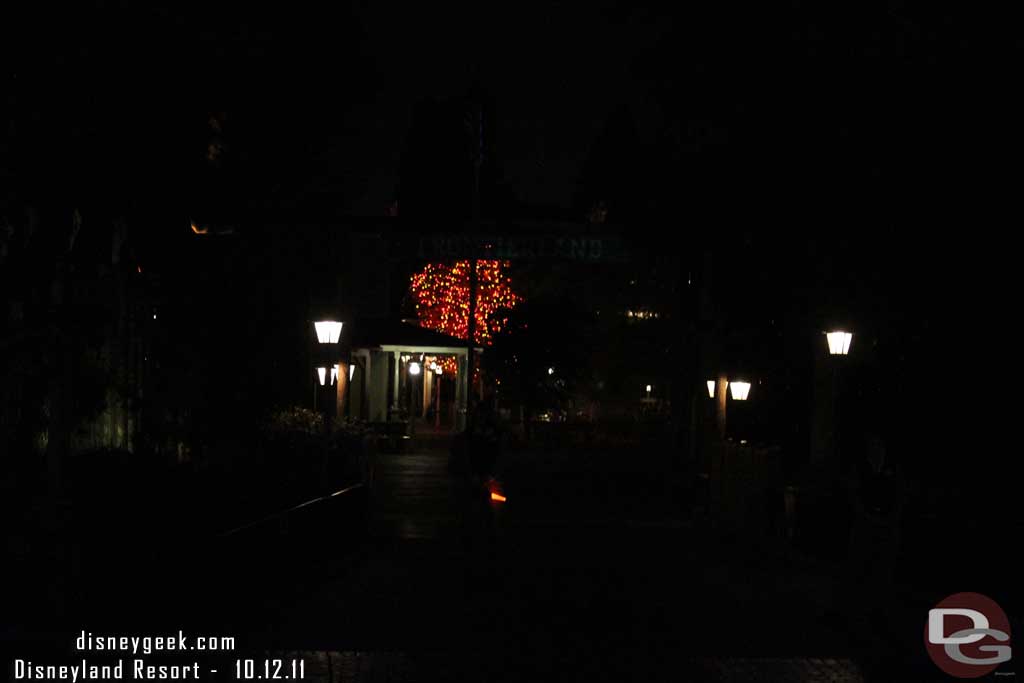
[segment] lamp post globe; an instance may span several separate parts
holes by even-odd
[[[337,344],[340,339],[343,323],[336,321],[324,320],[314,322],[317,339],[319,344]]]
[[[746,401],[748,398],[751,385],[749,382],[738,382],[734,381],[729,384],[729,386],[733,400],[740,401]]]
[[[826,333],[827,342],[830,355],[848,355],[853,334],[842,330],[836,330]]]

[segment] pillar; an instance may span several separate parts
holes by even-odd
[[[431,391],[433,387],[435,373],[424,364],[423,373],[423,388],[420,414],[425,416],[430,406]]]
[[[456,418],[455,423],[456,429],[460,431],[466,428],[466,411],[468,399],[467,362],[466,355],[461,354],[457,356],[457,368],[456,381],[455,402]]]
[[[391,412],[397,412],[400,408],[401,403],[400,388],[400,377],[401,355],[399,351],[393,351],[392,354],[394,365],[392,380],[393,391],[392,395]]]
[[[389,374],[388,369],[388,353],[380,351],[372,351],[370,357],[367,376],[368,398],[368,417],[369,421],[381,422],[387,419]]]

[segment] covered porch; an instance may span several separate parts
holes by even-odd
[[[462,340],[405,322],[378,320],[354,323],[346,412],[349,416],[371,422],[407,423],[410,431],[448,433],[465,429],[466,411],[471,390],[467,347]]]

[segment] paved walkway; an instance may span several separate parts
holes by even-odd
[[[283,606],[262,635],[266,642],[313,652],[318,680],[688,680],[863,681],[844,635],[823,625],[819,609],[793,586],[779,586],[775,576],[735,562],[736,557],[715,554],[663,496],[638,496],[627,479],[578,481],[575,488],[508,481],[509,500],[489,529],[461,507],[441,453],[418,453],[380,458],[369,542],[332,581],[310,586],[304,595]]]
[[[129,614],[85,612],[96,632],[154,632],[170,623],[189,631],[238,637],[241,657],[301,652],[310,681],[508,680],[512,681],[633,680],[787,681],[932,680],[936,672],[920,647],[924,609],[889,609],[884,624],[849,624],[835,613],[839,578],[769,546],[723,542],[692,521],[674,494],[670,477],[621,462],[545,465],[545,458],[524,459],[503,473],[508,499],[489,524],[481,509],[464,505],[446,467],[445,451],[381,456],[366,538],[342,509],[260,538],[244,553],[204,553],[185,547],[179,564],[158,581],[142,570],[136,586],[117,588],[124,594],[145,596]],[[39,652],[49,655],[68,637],[41,634]],[[233,560],[227,570],[215,571],[223,559]]]

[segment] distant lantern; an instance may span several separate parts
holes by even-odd
[[[833,331],[826,334],[830,355],[847,355],[852,341],[852,334],[844,331]]]
[[[419,375],[421,371],[421,364],[417,361],[410,361],[408,369],[410,374],[414,376]]]
[[[708,393],[710,398],[714,398],[715,394],[716,380],[709,380],[706,382]]]
[[[318,321],[314,323],[319,344],[337,344],[339,341],[343,323],[334,321]]]
[[[733,400],[744,401],[748,399],[748,397],[751,385],[749,382],[732,382],[729,384]]]
[[[444,371],[443,366],[439,364],[435,364],[434,367],[434,371],[438,376],[442,375]]]
[[[555,371],[553,367],[549,367],[547,373],[548,371],[548,375],[553,375]]]
[[[652,386],[653,385],[647,384],[645,388],[648,395],[648,396],[651,394],[652,390]]]
[[[327,367],[318,367],[317,370],[320,385],[322,386],[326,384],[326,377]]]

